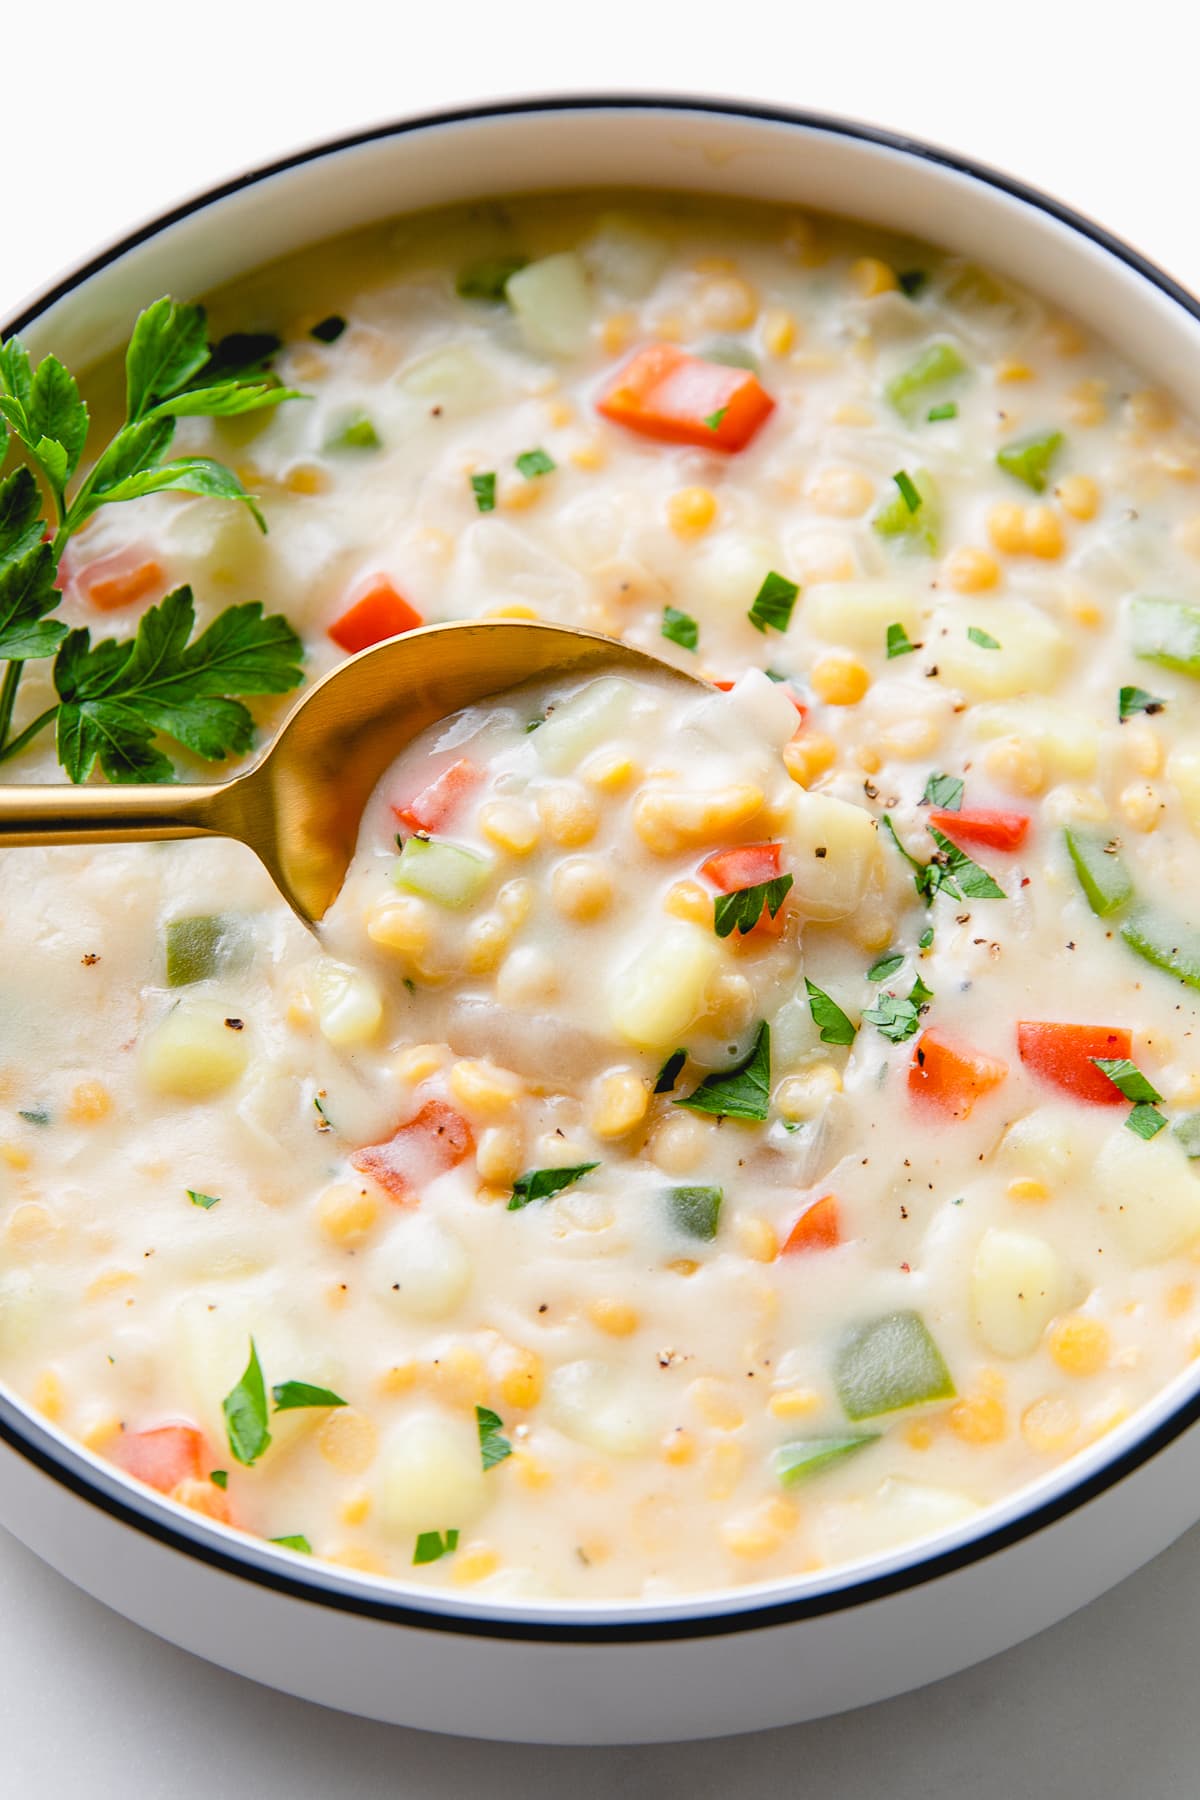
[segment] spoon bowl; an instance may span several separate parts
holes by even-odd
[[[0,785],[0,847],[218,836],[234,838],[254,850],[297,917],[314,929],[339,893],[355,850],[363,811],[382,773],[413,739],[438,719],[534,678],[614,668],[674,677],[694,688],[706,688],[701,679],[601,634],[528,621],[499,620],[459,622],[423,627],[359,653],[321,679],[296,702],[265,752],[253,766],[225,783],[197,785]]]

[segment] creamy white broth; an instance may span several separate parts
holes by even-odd
[[[1139,595],[1198,600],[1200,438],[1109,351],[1023,293],[919,246],[819,220],[623,197],[529,201],[403,221],[273,267],[216,300],[218,328],[280,331],[279,374],[312,397],[248,422],[181,426],[183,445],[232,461],[263,500],[265,540],[240,507],[163,497],[107,509],[71,548],[64,617],[121,633],[171,584],[191,582],[202,621],[233,601],[259,598],[303,632],[311,678],[344,654],[329,629],[382,580],[422,619],[531,615],[609,631],[734,691],[695,700],[645,681],[578,758],[548,768],[537,742],[581,696],[553,686],[508,697],[427,734],[382,784],[320,955],[246,851],[216,844],[6,853],[0,916],[8,1002],[1,1044],[0,1375],[65,1429],[189,1503],[263,1537],[304,1536],[315,1554],[408,1579],[538,1595],[669,1593],[826,1567],[965,1519],[1088,1445],[1184,1369],[1195,1348],[1200,1189],[1174,1126],[1200,1103],[1192,990],[1121,941],[1136,903],[1194,919],[1200,792],[1193,675],[1135,655]],[[774,408],[735,452],[647,438],[595,410],[628,360],[650,342],[753,363]],[[1146,1140],[1125,1126],[1130,1107],[1072,1097],[1020,1054],[1018,1021],[1080,1022],[1124,1033],[1170,1124]],[[489,863],[478,898],[449,909],[396,883],[395,804],[464,756],[483,773],[440,837]],[[1005,897],[921,896],[887,828],[923,864],[933,774],[964,782],[959,805],[1028,819],[1013,849],[962,840]],[[792,880],[778,937],[716,939],[708,855],[772,842]],[[271,1414],[272,1447],[249,1468],[231,1454],[223,1408],[254,1339],[267,1385],[316,1383],[347,1403]],[[875,1361],[920,1364],[928,1400],[855,1418],[847,1335],[896,1316]],[[751,1052],[763,1021],[771,1034],[768,1117],[717,1121],[676,1102]],[[985,1074],[969,1112],[932,1108],[911,1069],[926,1030],[967,1048]],[[1089,904],[1063,839],[1068,828],[1132,872],[1138,898],[1102,917]],[[668,977],[695,956],[694,994],[667,1017],[627,1003],[639,962],[659,950]],[[743,786],[762,804],[672,838],[678,801]],[[486,259],[528,258],[505,303],[461,297],[455,278]],[[995,464],[998,451],[1058,431],[1041,493]],[[175,1424],[190,1430],[182,1487],[128,1448]],[[681,1234],[666,1191],[721,1189],[714,1236]],[[799,589],[784,629],[757,630],[747,614],[772,571]],[[782,1482],[781,1448],[874,1435],[868,1444]],[[547,1199],[509,1210],[522,1175],[599,1163]],[[838,1242],[786,1249],[797,1220],[831,1194]],[[852,1045],[822,1042],[806,980],[858,1026]],[[923,1008],[899,1043],[863,1016],[885,996]],[[954,350],[942,382],[890,389],[932,345]],[[53,758],[38,746],[13,764],[14,779],[54,779]],[[484,1471],[477,1407],[513,1451]],[[459,1532],[453,1551],[413,1566],[419,1534]],[[1162,708],[1118,720],[1118,690],[1137,684]],[[663,635],[665,607],[695,623],[695,651]],[[36,663],[21,690],[31,718],[52,696]],[[689,1052],[674,1089],[651,1092],[673,1049]],[[330,314],[348,322],[330,343],[309,335]],[[355,1166],[398,1133],[389,1165]],[[538,449],[552,468],[523,474],[516,459]]]

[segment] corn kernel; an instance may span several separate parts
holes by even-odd
[[[1003,554],[1016,555],[1024,552],[1026,545],[1025,509],[1016,502],[1003,502],[992,507],[987,518],[988,535],[994,547]]]
[[[357,1475],[367,1470],[375,1455],[378,1436],[373,1422],[365,1415],[349,1407],[332,1410],[320,1426],[317,1436],[317,1447],[322,1458],[340,1474]]]
[[[721,834],[734,831],[747,824],[761,811],[766,799],[762,789],[749,783],[737,783],[707,792],[670,791],[656,788],[644,788],[633,804],[633,824],[642,843],[655,854],[673,855],[686,848],[703,846]]]
[[[329,1188],[322,1194],[317,1207],[317,1219],[320,1230],[330,1241],[354,1248],[364,1241],[377,1221],[379,1209],[377,1201],[367,1189],[356,1183],[339,1183]]]
[[[1102,424],[1107,416],[1107,403],[1108,383],[1100,378],[1089,378],[1073,385],[1067,392],[1068,416],[1071,423],[1083,427],[1094,427]]]
[[[612,1069],[601,1076],[593,1085],[587,1110],[587,1123],[594,1135],[603,1139],[612,1139],[625,1136],[643,1122],[649,1105],[648,1085],[629,1069]]]
[[[501,799],[487,802],[479,811],[479,826],[485,838],[496,847],[514,856],[527,856],[537,847],[539,836],[538,823],[531,809],[520,801]]]
[[[1030,1448],[1040,1453],[1051,1454],[1065,1451],[1077,1434],[1079,1423],[1077,1413],[1070,1401],[1058,1396],[1046,1395],[1032,1402],[1023,1412],[1021,1422],[1022,1435]]]
[[[552,1472],[526,1449],[518,1447],[514,1449],[509,1462],[509,1467],[514,1477],[525,1487],[533,1491],[543,1490],[553,1485],[554,1478]]]
[[[323,1555],[325,1560],[361,1573],[380,1575],[385,1575],[389,1573],[388,1565],[378,1554],[363,1547],[355,1545],[340,1547]]]
[[[514,930],[524,923],[532,909],[535,890],[532,882],[523,877],[507,881],[500,889],[496,898],[496,903],[501,916]]]
[[[136,1286],[139,1280],[138,1274],[134,1271],[121,1268],[111,1268],[101,1272],[91,1281],[86,1290],[86,1298],[90,1301],[101,1300],[125,1288]]]
[[[769,1263],[775,1260],[779,1251],[779,1239],[774,1227],[766,1220],[754,1218],[744,1218],[737,1221],[735,1229],[735,1237],[739,1250],[749,1259],[763,1263]]]
[[[525,1087],[520,1077],[483,1059],[463,1059],[453,1064],[449,1070],[448,1083],[452,1095],[466,1111],[488,1118],[504,1118],[524,1097]]]
[[[1006,1409],[998,1397],[992,1394],[978,1393],[960,1400],[950,1409],[947,1420],[950,1430],[964,1442],[979,1445],[999,1442],[1007,1435],[1008,1425]]]
[[[749,1513],[725,1522],[720,1529],[721,1539],[729,1552],[743,1560],[761,1560],[778,1552],[796,1521],[795,1511],[783,1501],[776,1500],[765,1503]]]
[[[700,313],[706,327],[713,331],[732,332],[745,330],[754,324],[758,311],[757,296],[748,282],[736,275],[716,276],[705,283],[699,296]]]
[[[410,1359],[402,1363],[393,1365],[382,1373],[377,1382],[379,1391],[388,1396],[397,1396],[409,1393],[417,1384],[421,1375],[421,1368],[415,1360]]]
[[[7,1166],[16,1170],[24,1170],[30,1167],[32,1160],[32,1153],[22,1145],[10,1142],[2,1142],[0,1146],[0,1157]]]
[[[1016,737],[1007,737],[995,741],[989,748],[984,758],[985,768],[994,781],[1011,791],[1030,796],[1041,793],[1045,786],[1045,774],[1041,757],[1035,746]]]
[[[524,1410],[535,1406],[541,1398],[544,1377],[542,1360],[536,1352],[519,1346],[510,1346],[504,1353],[498,1381],[499,1394],[503,1402],[511,1407]]]
[[[348,1498],[339,1509],[339,1521],[344,1525],[352,1527],[360,1525],[366,1521],[371,1509],[371,1496],[367,1493],[359,1493]]]
[[[578,923],[591,922],[604,914],[610,905],[613,892],[612,878],[602,862],[592,857],[572,857],[557,864],[552,873],[550,887],[553,904],[562,915]]]
[[[696,1441],[694,1435],[682,1427],[676,1427],[667,1433],[661,1441],[661,1448],[663,1459],[672,1466],[685,1466],[694,1461],[696,1454]]]
[[[448,1059],[450,1053],[445,1045],[427,1043],[404,1046],[392,1059],[392,1071],[398,1079],[411,1085],[416,1086],[443,1067]]]
[[[775,1092],[774,1101],[780,1116],[789,1121],[802,1122],[818,1115],[834,1095],[842,1090],[841,1074],[832,1063],[817,1063],[781,1081]]]
[[[1158,774],[1162,768],[1163,756],[1161,741],[1151,726],[1131,720],[1125,723],[1119,735],[1118,743],[1124,759],[1138,774],[1148,777]]]
[[[894,909],[882,894],[868,892],[847,922],[850,938],[862,949],[873,952],[881,951],[892,942],[895,934],[896,920]]]
[[[57,1234],[60,1228],[57,1222],[44,1206],[34,1201],[21,1202],[13,1211],[6,1222],[5,1232],[8,1242],[16,1248],[27,1249],[46,1244]]]
[[[629,1336],[639,1328],[640,1317],[636,1309],[627,1302],[612,1296],[601,1296],[590,1302],[587,1309],[589,1318],[596,1327],[610,1336],[619,1337]]]
[[[410,958],[419,958],[428,951],[434,939],[434,923],[431,909],[426,902],[414,896],[397,895],[385,899],[371,908],[366,921],[367,934],[371,941],[383,948],[401,953]]]
[[[626,311],[612,314],[605,318],[601,324],[600,333],[602,347],[610,355],[617,355],[628,346],[632,339],[636,330],[637,321],[632,313]]]
[[[1161,821],[1164,805],[1159,792],[1148,783],[1134,783],[1123,789],[1118,800],[1118,807],[1125,821],[1134,829],[1144,833],[1152,832]]]
[[[1191,1310],[1195,1301],[1195,1289],[1191,1283],[1175,1283],[1168,1291],[1164,1300],[1164,1307],[1168,1317],[1177,1318]]]
[[[668,890],[664,900],[664,909],[672,916],[703,925],[711,925],[714,916],[712,896],[697,882],[690,880],[675,882]]]
[[[607,460],[607,449],[598,439],[587,438],[579,441],[571,449],[569,453],[570,460],[575,466],[590,472],[602,468]]]
[[[1009,1182],[1006,1189],[1007,1197],[1019,1204],[1030,1204],[1039,1205],[1045,1203],[1050,1197],[1050,1190],[1044,1182],[1032,1177],[1020,1177]]]
[[[880,259],[872,257],[862,257],[852,262],[849,273],[854,287],[862,297],[869,298],[894,290],[899,286],[895,271]]]
[[[941,728],[937,721],[931,718],[915,717],[895,722],[881,731],[879,737],[880,748],[886,757],[907,760],[924,759],[935,749],[940,740]]]
[[[1092,478],[1081,475],[1066,476],[1055,488],[1056,498],[1067,513],[1076,520],[1086,521],[1094,518],[1099,508],[1100,494],[1098,485]]]
[[[711,490],[702,486],[692,486],[675,491],[668,497],[666,510],[668,523],[677,536],[688,537],[701,535],[711,527],[717,515],[717,498]]]
[[[537,609],[526,603],[513,601],[505,601],[487,608],[482,616],[489,619],[508,619],[530,621],[540,621],[541,615]]]
[[[624,791],[641,775],[640,767],[628,753],[619,749],[610,747],[595,751],[580,767],[580,777],[590,785],[604,792],[617,793]]]
[[[882,757],[874,747],[865,745],[857,748],[854,754],[857,765],[868,774],[877,773],[882,766]]]
[[[713,1446],[708,1459],[708,1471],[706,1483],[706,1497],[711,1500],[721,1500],[729,1498],[734,1491],[741,1476],[745,1460],[742,1448],[736,1441],[726,1437]]]
[[[59,1375],[52,1369],[47,1369],[40,1374],[34,1385],[32,1399],[35,1409],[52,1422],[60,1420],[65,1409],[65,1392]]]
[[[1042,560],[1055,560],[1063,554],[1066,542],[1061,520],[1053,508],[1047,505],[1039,505],[1030,508],[1025,517],[1025,547],[1028,553]]]
[[[573,784],[562,783],[542,788],[536,796],[537,809],[547,836],[555,843],[566,848],[576,848],[590,841],[595,834],[599,820],[596,805],[586,793]]]
[[[858,427],[870,426],[876,422],[876,415],[871,408],[856,402],[838,404],[829,413],[829,422],[835,426]]]
[[[283,486],[290,492],[304,496],[312,496],[324,493],[328,490],[331,484],[329,473],[317,463],[298,463],[288,470],[283,479]]]
[[[1170,397],[1158,390],[1143,389],[1130,393],[1126,405],[1127,414],[1132,424],[1142,431],[1159,431],[1167,429],[1175,420],[1175,409]]]
[[[945,572],[950,585],[958,593],[972,593],[990,590],[998,584],[1000,577],[1000,569],[996,560],[988,551],[968,546],[964,546],[954,552],[947,560]]]
[[[695,1116],[685,1116],[683,1112],[671,1112],[656,1129],[649,1145],[649,1153],[655,1165],[668,1174],[686,1174],[695,1171],[709,1153],[711,1127]]]
[[[761,325],[763,347],[768,355],[776,357],[787,355],[794,347],[797,337],[797,324],[793,314],[783,307],[769,307],[763,315]]]
[[[542,477],[529,478],[519,474],[501,476],[497,483],[496,494],[496,505],[506,511],[521,511],[530,509],[537,504],[547,483]]]
[[[737,1430],[745,1423],[745,1415],[735,1398],[730,1384],[711,1377],[699,1377],[690,1384],[687,1391],[689,1399],[704,1420],[716,1429],[727,1432]]]
[[[849,467],[834,466],[817,471],[808,483],[807,496],[814,510],[826,516],[849,518],[861,517],[874,500],[875,488],[871,480],[859,470]]]
[[[493,1187],[509,1188],[523,1169],[523,1144],[521,1130],[516,1123],[488,1126],[479,1134],[476,1146],[476,1167],[481,1180]]]
[[[768,1409],[774,1417],[785,1419],[808,1417],[818,1410],[821,1403],[819,1394],[815,1390],[806,1388],[792,1388],[778,1391],[772,1395],[768,1403]]]
[[[1052,1359],[1065,1373],[1082,1378],[1093,1375],[1105,1366],[1111,1353],[1110,1333],[1102,1321],[1078,1313],[1060,1319],[1051,1327],[1047,1346]]]
[[[483,1543],[472,1543],[457,1551],[450,1566],[451,1577],[455,1585],[471,1585],[488,1578],[500,1567],[500,1557],[496,1550]]]
[[[747,1028],[755,1014],[755,991],[745,976],[728,969],[719,969],[706,986],[704,1018],[711,1030],[722,1035],[736,1035]]]
[[[546,951],[534,946],[525,946],[509,953],[497,971],[495,986],[496,999],[504,1006],[522,1007],[535,1005],[553,999],[559,988],[558,971],[552,958]]]
[[[79,1440],[85,1448],[107,1455],[113,1441],[121,1432],[122,1424],[119,1415],[109,1413],[99,1416],[94,1422],[79,1434]]]
[[[473,1405],[484,1403],[488,1398],[489,1382],[482,1358],[471,1346],[459,1343],[450,1345],[442,1354],[432,1360],[430,1374],[433,1385],[451,1404]]]
[[[1035,378],[1034,371],[1027,362],[1013,358],[1005,358],[996,367],[995,376],[996,382],[1004,384],[1023,383]]]
[[[506,921],[494,914],[486,914],[473,921],[465,934],[464,959],[466,970],[472,974],[492,973],[498,967],[507,951],[513,931]]]
[[[97,1079],[79,1083],[74,1089],[66,1110],[66,1116],[71,1123],[80,1124],[93,1123],[108,1115],[112,1108],[112,1097],[108,1088]]]
[[[820,658],[811,671],[811,684],[814,692],[820,700],[829,705],[844,706],[856,705],[864,696],[870,685],[870,676],[864,665],[855,658],[843,653],[830,653]]]
[[[934,1431],[927,1421],[920,1420],[909,1423],[904,1433],[906,1444],[915,1451],[924,1452],[931,1448],[934,1441]]]

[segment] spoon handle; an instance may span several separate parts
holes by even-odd
[[[240,836],[239,781],[212,785],[0,785],[0,847],[171,839],[213,835]]]

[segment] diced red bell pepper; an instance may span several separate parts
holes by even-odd
[[[411,800],[402,805],[393,805],[393,811],[400,822],[414,831],[437,832],[447,825],[460,803],[481,779],[481,771],[468,759],[463,758],[449,765]]]
[[[381,575],[372,578],[349,607],[328,629],[328,635],[339,647],[351,654],[357,653],[387,639],[415,629],[424,623],[423,616],[398,593],[387,578]]]
[[[782,1248],[783,1255],[827,1250],[838,1246],[842,1241],[839,1205],[835,1195],[827,1194],[814,1202],[798,1218]]]
[[[727,894],[775,880],[780,876],[781,845],[776,842],[731,847],[715,853],[706,859],[699,872],[723,893]],[[748,933],[737,935],[776,937],[783,933],[785,906],[781,906],[773,918],[765,905],[758,920]]]
[[[475,1149],[473,1134],[466,1120],[441,1100],[430,1100],[409,1120],[396,1130],[389,1142],[360,1149],[351,1158],[352,1167],[374,1179],[399,1204],[417,1203],[424,1188],[438,1177],[461,1164]]]
[[[205,1435],[193,1426],[173,1425],[140,1432],[123,1432],[105,1447],[109,1459],[128,1474],[161,1492],[168,1494],[182,1482],[189,1479],[200,1479],[209,1473]]]
[[[1121,1059],[1130,1057],[1132,1046],[1131,1032],[1126,1028],[1083,1025],[1069,1023],[1020,1021],[1016,1027],[1020,1060],[1043,1079],[1078,1099],[1100,1105],[1125,1105],[1126,1100],[1114,1083],[1092,1062],[1092,1058]]]
[[[624,365],[597,401],[598,412],[612,421],[650,438],[734,452],[743,449],[773,410],[775,404],[751,371],[690,356],[672,344],[659,342],[642,348]]]
[[[78,568],[71,567],[70,577],[72,584],[85,601],[98,610],[106,612],[118,610],[153,597],[160,598],[167,588],[164,570],[143,545],[132,545],[93,560]]]
[[[958,812],[935,809],[929,813],[929,822],[956,845],[971,844],[980,845],[1003,851],[1016,851],[1024,841],[1030,824],[1029,816],[1015,811],[986,809],[964,809]]]
[[[949,1118],[965,1119],[976,1103],[1006,1079],[1009,1066],[1002,1060],[988,1056],[954,1039],[935,1026],[924,1031],[915,1045],[908,1076],[908,1089],[914,1100],[936,1109]]]

